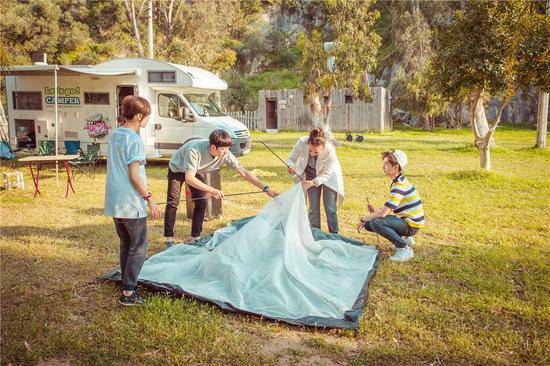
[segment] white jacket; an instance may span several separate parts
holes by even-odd
[[[341,205],[345,196],[342,172],[341,168],[334,146],[330,143],[326,143],[324,148],[317,158],[316,167],[316,172],[317,176],[313,181],[316,186],[324,185],[338,193],[337,202],[338,207]],[[299,139],[287,160],[287,164],[291,167],[295,167],[296,174],[305,180],[305,170],[309,156],[309,151],[307,142],[309,137],[306,136]],[[297,177],[293,177],[296,183],[299,181]]]

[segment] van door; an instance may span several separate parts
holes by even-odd
[[[133,85],[117,85],[116,88],[116,107],[117,105],[116,116],[117,118],[121,113],[122,102],[124,98],[125,97],[129,95],[137,95],[137,86]],[[118,122],[116,122],[115,122],[117,125],[118,127]]]
[[[178,149],[187,141],[191,139],[202,138],[208,138],[211,130],[207,124],[197,120],[197,118],[178,94],[166,92],[157,93],[157,116],[155,126],[155,148],[160,150],[161,155],[170,155]]]

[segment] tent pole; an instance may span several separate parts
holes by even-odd
[[[59,66],[55,65],[54,72],[54,98],[55,104],[54,102],[55,110],[55,154],[58,155],[58,100],[58,77],[57,73],[58,67]],[[59,187],[59,164],[57,160],[56,163],[56,186]]]

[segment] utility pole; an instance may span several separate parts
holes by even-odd
[[[148,58],[150,59],[154,59],[153,37],[153,17],[152,13],[153,9],[153,5],[152,0],[148,0]]]
[[[539,90],[538,108],[537,119],[537,129],[536,142],[535,147],[540,148],[546,148],[547,132],[547,127],[549,107],[549,94]],[[546,0],[546,15],[550,17],[550,0]]]

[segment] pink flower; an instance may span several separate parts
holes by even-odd
[[[90,137],[95,139],[104,137],[108,135],[108,133],[111,128],[108,123],[108,119],[101,115],[95,115],[98,117],[95,119],[87,119],[85,124],[84,129],[87,130]]]

